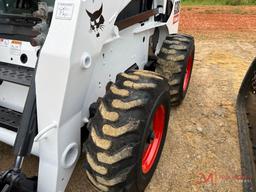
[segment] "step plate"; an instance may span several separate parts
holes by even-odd
[[[7,81],[18,84],[22,85],[29,86],[31,85],[31,81],[35,70],[32,68],[31,68],[9,64],[1,62],[0,63],[0,80]]]
[[[17,132],[20,125],[21,117],[22,117],[22,113],[17,112],[3,107],[0,107],[0,127],[6,128],[6,129]]]

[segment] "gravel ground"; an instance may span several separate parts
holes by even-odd
[[[232,8],[210,7],[197,8],[185,7],[181,23],[181,31],[187,33],[193,34],[196,38],[196,54],[194,68],[190,86],[187,97],[181,106],[172,110],[168,133],[166,142],[161,160],[154,176],[146,192],[166,191],[183,192],[197,191],[208,192],[216,191],[235,192],[242,191],[242,184],[240,164],[240,156],[235,111],[235,105],[237,93],[243,77],[256,52],[256,37],[252,37],[255,30],[255,19],[250,19],[253,14],[247,15],[256,7],[251,7],[244,9],[249,11],[239,16],[247,22],[246,28],[242,23],[231,29],[222,28],[215,31],[213,28],[205,30],[206,26],[216,25],[214,16],[224,14],[227,24],[229,15],[230,24],[238,15],[233,13]],[[74,192],[95,191],[86,178],[83,168],[83,159],[81,158],[77,166],[67,189],[68,192]],[[0,143],[0,170],[10,167],[13,159],[10,147]],[[38,159],[33,156],[25,160],[24,169],[29,175],[37,174]],[[203,23],[195,28],[191,27],[199,21]],[[188,21],[194,15],[196,19]],[[208,18],[204,18],[207,12]],[[239,29],[243,26],[243,30]]]
[[[238,136],[235,112],[235,105],[237,93],[244,74],[252,60],[256,51],[255,42],[251,42],[240,40],[204,40],[196,39],[197,47],[195,65],[189,91],[187,97],[182,106],[173,110],[171,115],[170,128],[162,159],[151,183],[148,188],[147,192],[160,191],[223,191],[242,191],[240,161],[240,154],[238,140]]]

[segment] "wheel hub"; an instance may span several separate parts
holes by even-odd
[[[146,145],[145,147],[143,156],[142,161],[142,170],[144,174],[147,174],[151,169],[155,162],[161,143],[164,129],[165,125],[165,115],[166,111],[164,105],[160,105],[157,109],[155,113],[151,124],[152,128],[148,136]]]
[[[193,55],[192,53],[189,57],[187,66],[186,71],[185,78],[184,76],[183,88],[183,92],[185,92],[187,90],[191,75],[192,71],[193,63]]]

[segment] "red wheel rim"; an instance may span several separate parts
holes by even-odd
[[[183,92],[185,92],[187,90],[191,75],[193,63],[193,57],[192,53],[189,57],[187,66],[186,71],[186,72],[183,85]]]
[[[166,111],[164,105],[160,105],[157,109],[154,115],[152,123],[154,137],[151,141],[150,144],[146,145],[143,156],[142,161],[142,170],[144,174],[147,174],[151,169],[154,164],[155,161],[160,147],[163,135],[163,133],[165,125],[165,115]]]

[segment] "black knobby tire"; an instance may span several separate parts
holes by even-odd
[[[158,57],[156,72],[160,74],[169,80],[171,101],[172,106],[176,106],[181,104],[185,97],[188,89],[189,84],[192,71],[195,51],[194,39],[192,36],[177,34],[168,35],[165,41],[164,41]]]
[[[169,120],[170,106],[169,88],[167,80],[153,72],[140,70],[129,73],[122,73],[117,76],[115,83],[109,83],[106,89],[106,93],[104,97],[98,100],[98,109],[95,115],[89,123],[89,128],[90,134],[86,144],[86,160],[85,167],[87,175],[92,184],[101,191],[112,191],[116,192],[122,191],[126,192],[130,191],[135,192],[144,191],[150,180],[155,170],[159,160],[165,140]],[[157,152],[152,165],[146,173],[142,167],[142,160],[146,146],[150,146],[149,141],[149,136],[153,136],[151,131],[150,133],[151,123],[156,112],[159,108],[164,109],[162,136]]]

